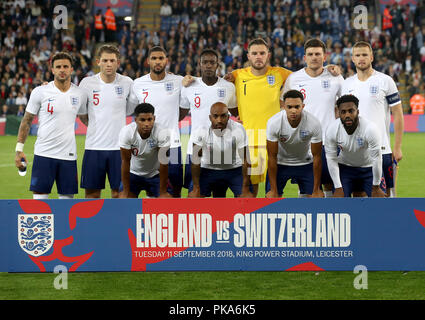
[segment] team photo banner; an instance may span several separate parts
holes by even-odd
[[[110,199],[88,200],[0,200],[0,272],[53,272],[56,266],[64,266],[71,272],[104,271],[321,271],[332,270],[351,271],[360,264],[370,270],[425,270],[425,198],[411,198],[370,199],[366,198],[348,199],[246,199]]]

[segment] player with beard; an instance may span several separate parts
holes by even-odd
[[[34,158],[30,189],[33,193],[33,199],[47,199],[55,181],[60,199],[70,199],[78,192],[77,153],[74,128],[77,114],[86,114],[87,94],[71,82],[73,58],[68,53],[60,52],[54,55],[51,60],[51,69],[54,76],[54,80],[45,85],[37,87],[32,92],[23,118],[20,125],[16,147],[15,164],[18,168],[22,168],[21,160],[27,161],[23,148],[33,120],[37,114],[39,125],[37,137],[34,148]]]
[[[247,173],[248,162],[247,159],[247,147],[248,143],[245,129],[237,122],[229,119],[229,112],[227,107],[223,102],[218,102],[211,105],[209,117],[211,124],[199,128],[193,132],[193,161],[192,166],[193,190],[189,193],[189,197],[210,197],[212,192],[213,197],[226,197],[227,188],[231,190],[235,197],[253,197],[249,191],[249,179]]]
[[[169,154],[170,158],[169,169],[169,180],[171,187],[168,191],[175,197],[180,197],[183,183],[183,171],[179,125],[180,103],[180,96],[182,85],[182,76],[167,73],[166,68],[168,61],[167,54],[164,48],[157,46],[150,48],[148,55],[148,63],[150,67],[150,73],[134,80],[133,88],[130,99],[132,102],[143,103],[149,103],[155,107],[156,123],[161,126],[170,130],[170,149]]]
[[[248,46],[248,52],[247,56],[250,63],[250,67],[234,70],[232,73],[232,80],[234,81],[238,106],[238,113],[243,125],[247,132],[249,144],[251,167],[249,171],[253,195],[257,197],[258,191],[258,184],[265,181],[267,169],[266,130],[268,120],[274,115],[280,111],[280,94],[286,80],[292,71],[281,67],[273,67],[269,65],[270,55],[269,47],[265,40],[259,38],[251,41]]]
[[[393,79],[389,76],[373,69],[372,64],[374,59],[372,49],[369,43],[360,41],[353,46],[352,53],[352,60],[356,67],[356,74],[346,79],[343,84],[342,94],[352,94],[359,98],[359,111],[363,117],[376,124],[379,130],[381,137],[382,162],[383,166],[382,170],[384,178],[387,195],[391,197],[395,197],[394,168],[393,163],[396,164],[400,162],[402,158],[402,137],[404,129],[404,125],[403,112],[400,95]],[[394,146],[393,150],[391,149],[390,130],[391,114],[393,115],[394,123]]]
[[[382,173],[381,136],[376,125],[372,122],[364,118],[359,116],[359,100],[353,95],[344,95],[337,100],[336,104],[339,112],[340,118],[335,120],[328,127],[326,134],[326,155],[330,174],[335,188],[334,197],[349,197],[358,195],[364,192],[370,197],[386,197],[385,193],[381,190],[380,185]]]
[[[321,40],[313,38],[308,40],[304,45],[304,59],[306,67],[291,74],[285,83],[281,99],[281,105],[283,102],[283,95],[290,90],[298,90],[303,94],[305,106],[304,109],[316,117],[322,126],[323,146],[325,142],[325,135],[328,125],[336,118],[334,112],[335,102],[341,94],[341,90],[344,79],[341,75],[335,76],[324,65],[326,58],[326,46]],[[328,171],[325,152],[325,147],[322,150],[322,163],[321,186],[322,184],[325,197],[332,197],[332,180]]]

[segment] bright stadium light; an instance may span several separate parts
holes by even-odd
[[[127,16],[123,19],[126,21],[132,21],[132,17],[131,16]]]

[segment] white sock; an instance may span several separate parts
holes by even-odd
[[[72,199],[75,197],[73,196],[75,195],[71,194],[66,195],[60,194],[58,196],[59,199]]]
[[[48,199],[49,194],[35,194],[34,192],[33,197],[33,199],[40,200],[44,200]]]
[[[389,197],[391,198],[395,198],[396,197],[395,190],[394,188],[390,188],[390,190],[389,188],[390,192]]]
[[[330,189],[330,191],[323,191],[324,193],[324,197],[327,198],[331,198],[333,197],[333,193]]]
[[[308,195],[307,194],[303,194],[299,193],[298,198],[308,198]]]

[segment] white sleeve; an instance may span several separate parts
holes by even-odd
[[[203,146],[204,142],[204,138],[206,129],[204,128],[200,128],[193,132],[193,134],[191,136],[192,143],[197,145],[201,147]]]
[[[291,75],[289,75],[286,80],[280,97],[280,100],[283,100],[283,97],[286,92],[290,90],[290,87]]]
[[[138,101],[134,94],[133,93],[133,81],[131,81],[131,83],[129,93],[127,98],[126,111],[126,115],[128,116],[133,114],[136,106],[138,105]]]
[[[322,129],[319,121],[317,120],[318,121],[314,121],[313,134],[312,136],[311,143],[317,143],[322,142]]]
[[[342,96],[348,94],[349,90],[350,82],[350,80],[346,79],[342,82],[340,92],[341,97]]]
[[[127,149],[131,149],[131,140],[129,136],[129,133],[130,131],[128,126],[124,126],[120,131],[119,136],[119,142],[120,148]]]
[[[25,111],[35,115],[38,114],[39,111],[41,106],[41,95],[40,88],[42,87],[36,87],[31,93],[30,98],[26,107]]]
[[[180,108],[185,109],[190,109],[190,104],[189,100],[187,96],[187,89],[184,87],[183,86],[180,95]]]
[[[132,104],[137,106],[139,104],[139,100],[135,92],[135,83],[134,81],[131,87],[130,92],[128,99],[128,102]]]
[[[401,98],[398,90],[396,85],[394,81],[391,77],[388,76],[387,79],[387,89],[385,93],[386,95],[386,100],[389,106],[392,107],[401,103]]]
[[[228,109],[230,109],[237,108],[236,97],[235,87],[234,84],[229,82],[230,83],[229,88],[230,100],[229,98]]]
[[[170,145],[171,135],[171,131],[168,129],[163,129],[159,131],[158,136],[158,147],[163,148],[169,147]]]
[[[78,115],[83,115],[88,114],[88,107],[87,109],[88,98],[87,94],[85,90],[82,90],[81,98],[81,102],[80,107],[78,111]]]
[[[238,127],[238,128],[236,132],[237,136],[236,135],[237,143],[237,149],[241,149],[248,146],[248,138],[245,130],[243,127],[243,126]]]
[[[334,188],[341,188],[342,184],[340,178],[339,166],[337,160],[337,148],[335,126],[331,124],[328,128],[326,132],[326,140],[325,145],[326,157],[328,168],[328,170],[334,185]]]
[[[278,124],[281,117],[276,117],[274,116],[268,120],[267,125],[266,132],[266,136],[267,140],[273,142],[277,142],[279,138],[279,128]]]
[[[340,75],[338,78],[337,82],[338,88],[338,90],[336,96],[337,99],[342,96],[342,89],[344,81],[344,78]]]
[[[382,175],[382,159],[381,142],[381,138],[379,132],[376,127],[372,124],[374,126],[371,126],[368,134],[366,135],[369,139],[368,145],[369,153],[371,159],[373,164],[372,166],[373,176],[373,185],[375,186],[380,184]]]

